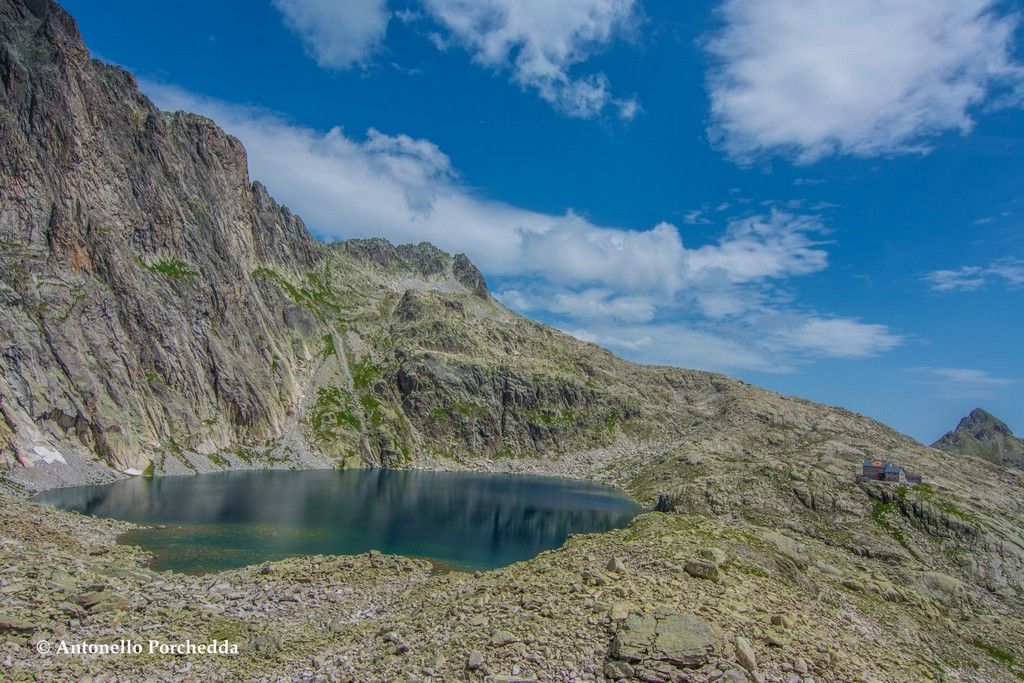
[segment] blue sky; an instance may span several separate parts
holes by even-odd
[[[864,4],[829,0],[726,0],[682,3],[633,0],[292,0],[217,2],[64,0],[95,56],[131,69],[158,106],[204,112],[242,140],[250,153],[250,171],[324,239],[380,235],[397,242],[428,240],[471,256],[506,305],[636,360],[718,370],[773,389],[864,412],[928,443],[979,404],[1024,433],[1024,54],[1019,3],[982,0],[876,0]]]

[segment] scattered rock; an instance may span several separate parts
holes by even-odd
[[[720,571],[717,565],[705,560],[695,559],[686,563],[685,568],[686,573],[691,576],[716,582],[720,581]]]
[[[616,633],[611,652],[613,658],[632,663],[655,661],[667,662],[683,668],[697,668],[707,663],[712,653],[720,644],[720,636],[715,626],[696,616],[663,608],[650,615],[630,615]]]
[[[20,632],[24,633],[36,631],[37,625],[26,620],[20,619],[5,615],[0,615],[0,632]]]
[[[495,631],[491,634],[490,643],[491,646],[500,647],[517,641],[517,638],[510,633],[500,629]]]
[[[472,671],[480,669],[484,663],[484,655],[478,650],[471,650],[467,656],[466,669]]]
[[[624,574],[626,571],[626,567],[621,557],[613,557],[608,562],[605,567],[607,571],[618,574]]]
[[[795,618],[793,614],[788,612],[780,613],[772,616],[771,621],[772,624],[787,630],[792,628],[795,624]]]
[[[717,567],[719,567],[727,562],[728,556],[723,550],[713,547],[708,547],[700,550],[698,554],[700,558],[709,562]]]
[[[609,612],[609,617],[611,620],[616,622],[625,620],[629,616],[630,610],[630,605],[622,602],[618,602],[613,604]]]
[[[755,653],[748,639],[742,636],[738,636],[735,641],[736,654],[737,660],[743,667],[752,673],[758,669]]]
[[[610,660],[604,663],[604,673],[607,678],[611,680],[619,680],[632,678],[634,674],[634,668],[628,662]]]

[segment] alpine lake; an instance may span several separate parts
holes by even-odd
[[[144,525],[121,536],[119,541],[141,547],[153,554],[153,568],[198,574],[301,555],[362,553],[374,549],[387,553],[419,557],[462,570],[487,570],[531,558],[541,552],[561,546],[570,534],[599,532],[627,525],[643,508],[617,490],[594,483],[537,476],[483,473],[355,469],[290,471],[278,470],[233,471],[193,476],[136,477],[107,484],[55,489],[37,494],[36,501],[62,509]]]

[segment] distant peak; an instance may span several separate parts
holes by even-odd
[[[970,431],[975,432],[980,428],[1000,434],[1011,435],[1011,431],[1006,424],[994,416],[990,413],[979,407],[974,409],[966,416],[962,418],[955,431]]]
[[[946,434],[931,446],[949,452],[977,456],[996,463],[1024,469],[1024,439],[1016,438],[1006,424],[982,408],[976,408],[962,418],[956,428]]]

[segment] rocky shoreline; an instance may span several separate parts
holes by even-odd
[[[971,633],[1022,633],[1020,622],[1008,608],[982,604],[955,583],[917,571],[905,582],[893,581],[885,563],[865,558],[852,565],[841,552],[817,542],[735,521],[658,513],[641,514],[626,530],[571,537],[565,546],[527,561],[489,572],[438,571],[427,561],[378,554],[303,557],[200,576],[151,571],[145,553],[115,541],[131,525],[44,508],[7,484],[0,493],[0,537],[3,652],[0,661],[9,680],[114,680],[477,681],[765,681],[778,682],[954,680],[969,681],[1014,680],[1018,669],[980,651]],[[161,643],[226,641],[237,645],[238,655],[38,654],[38,643],[113,643],[124,640]]]

